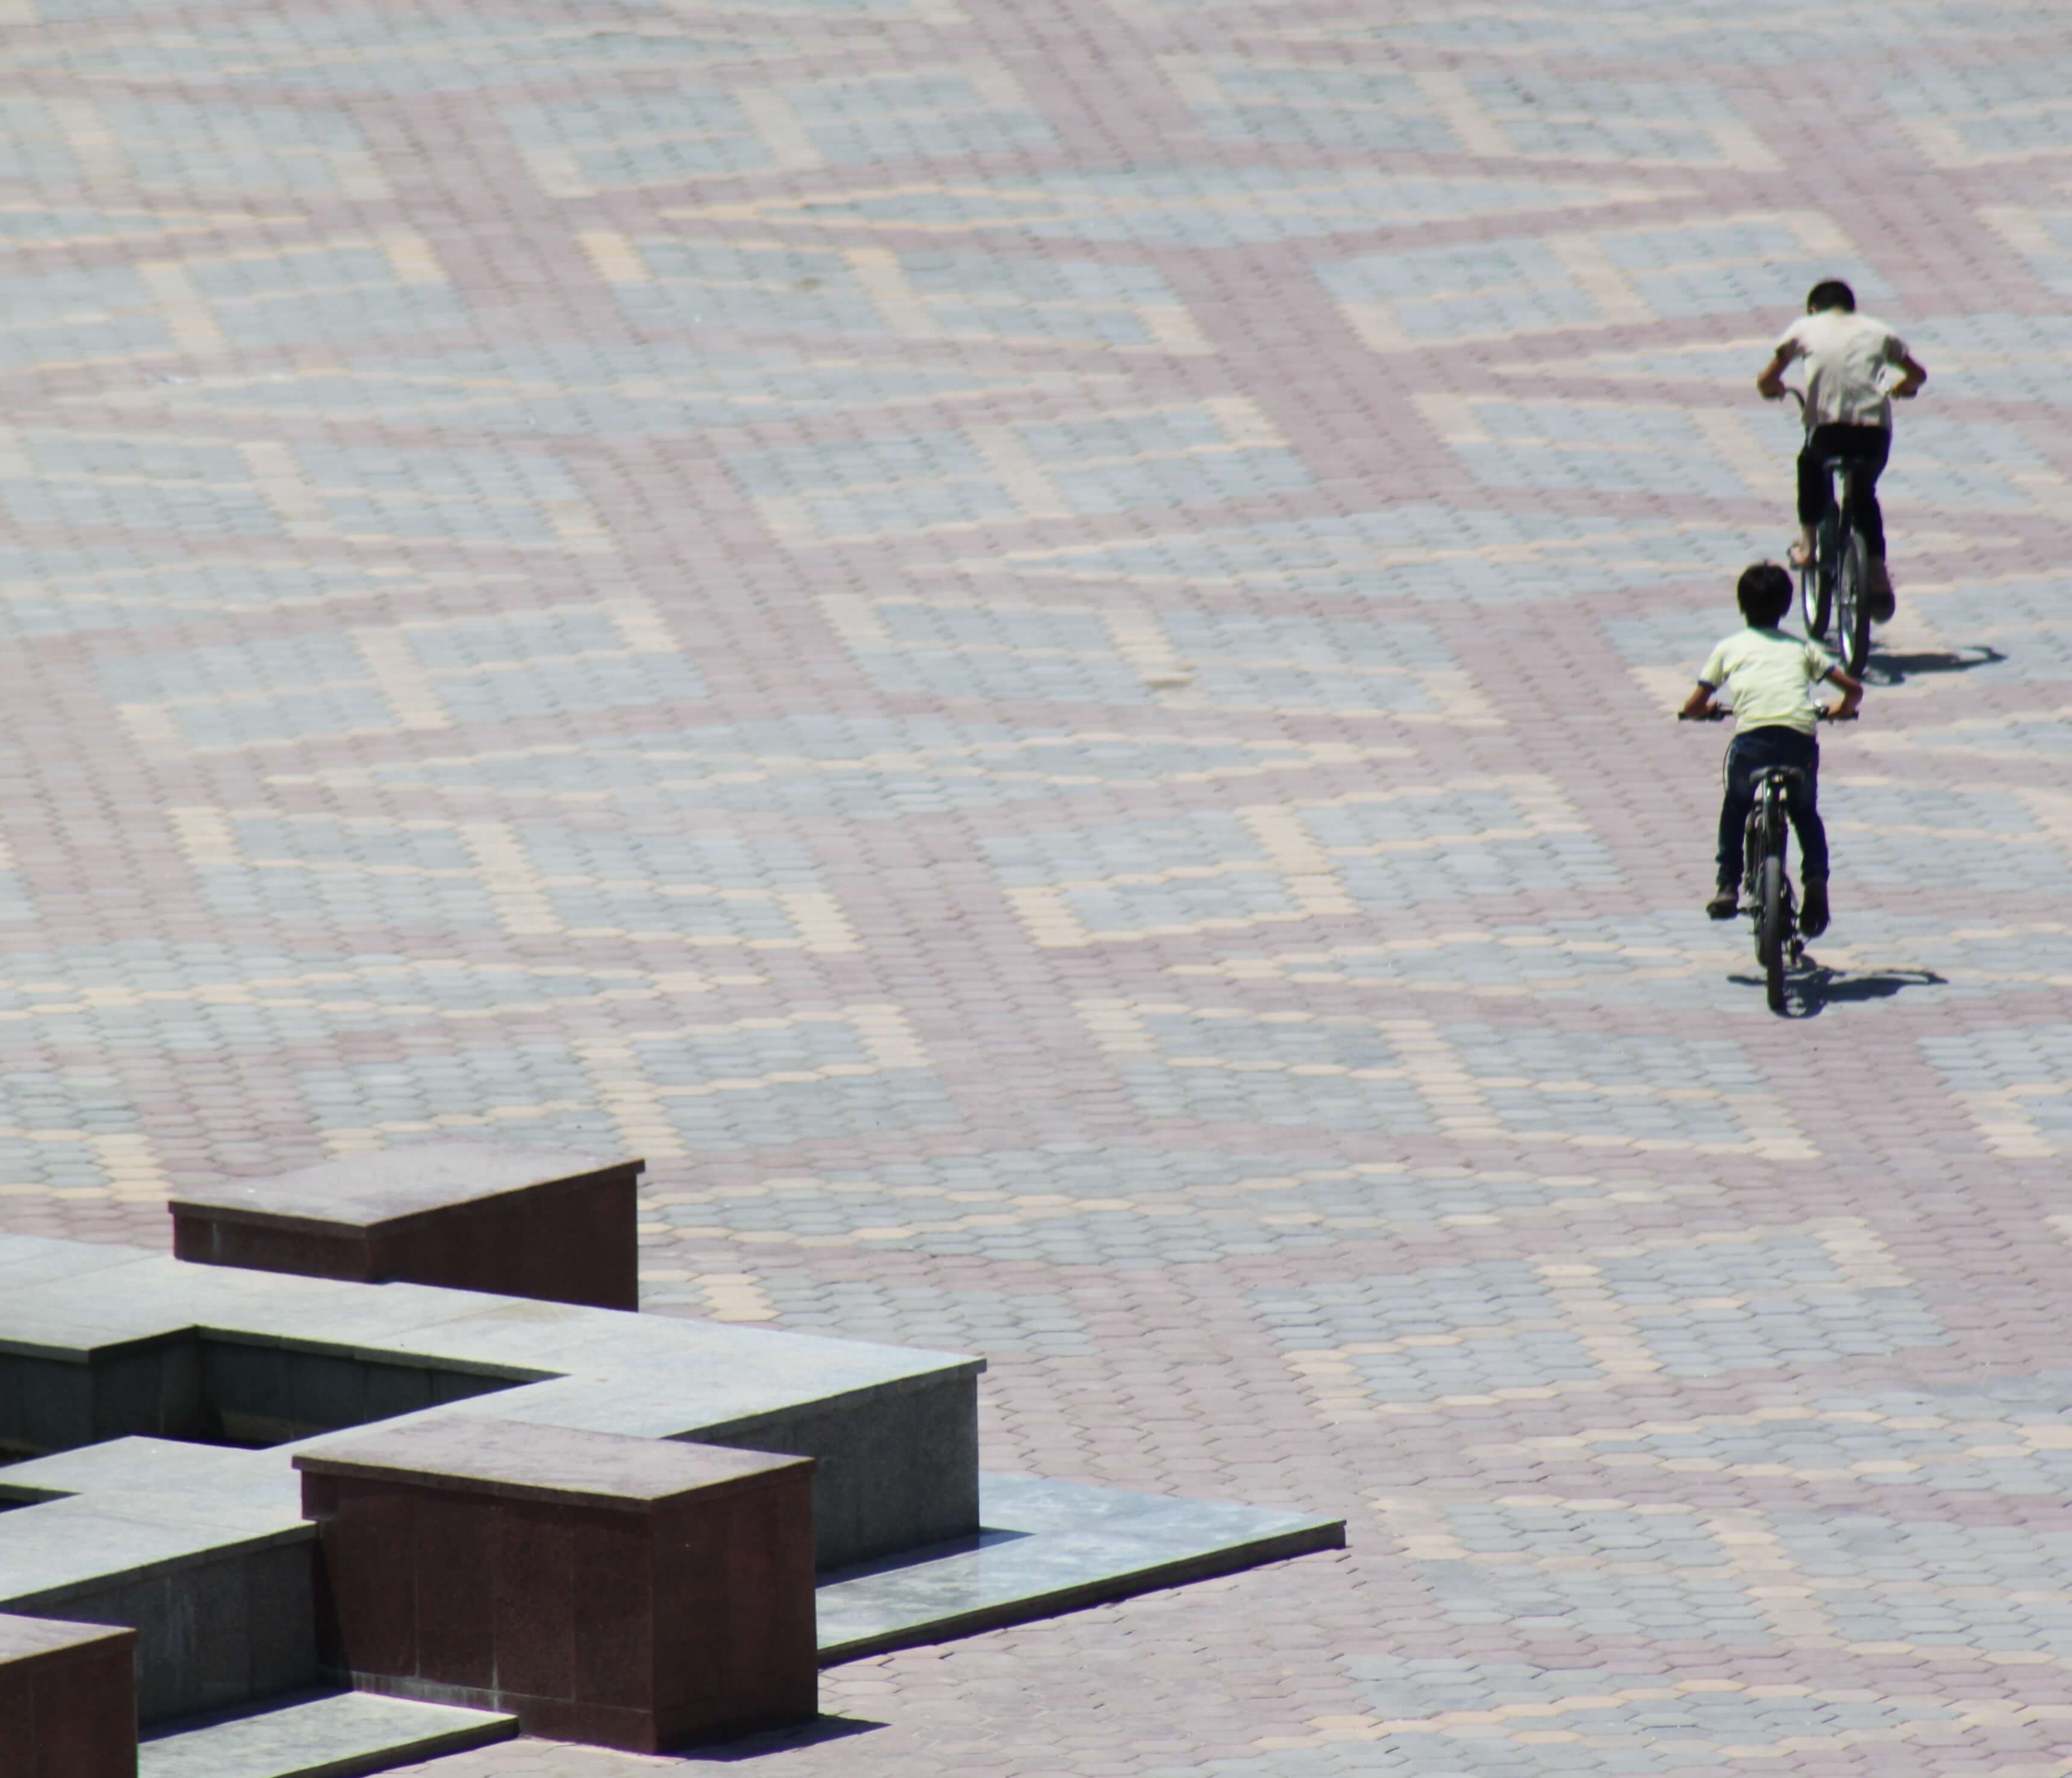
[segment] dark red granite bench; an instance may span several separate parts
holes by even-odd
[[[13,1778],[136,1778],[138,1762],[134,1629],[0,1614],[0,1770]]]
[[[626,1310],[638,1308],[636,1183],[645,1162],[477,1144],[416,1145],[338,1160],[271,1179],[231,1181],[171,1200],[177,1257],[205,1263],[363,1282],[409,1282]]]
[[[319,1524],[319,1657],[330,1675],[362,1690],[512,1714],[527,1734],[646,1752],[806,1719],[817,1711],[811,1460],[446,1414],[337,1436],[298,1452],[305,1515]]]

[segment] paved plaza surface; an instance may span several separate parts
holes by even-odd
[[[985,1353],[988,1468],[1346,1516],[1346,1551],[828,1673],[817,1731],[720,1751],[780,1778],[951,1773],[1232,1778],[2072,1772],[2072,580],[2059,561],[2072,461],[2072,18],[2033,0],[448,0],[179,6],[154,0],[0,0],[0,612],[10,661],[0,750],[0,1226],[161,1245],[170,1188],[463,1135],[647,1156],[643,1289],[650,1309]],[[1744,930],[1704,921],[1721,733],[1668,721],[1749,561],[1784,547],[1794,426],[1750,381],[1815,278],[1842,274],[1931,369],[1885,483],[1901,610],[1873,658],[1864,722],[1826,741],[1836,919],[1782,1020],[1767,1013]],[[602,1778],[697,1766],[524,1743],[419,1768],[438,1778]]]

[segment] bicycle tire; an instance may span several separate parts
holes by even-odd
[[[1766,976],[1766,997],[1770,1011],[1781,1014],[1786,1010],[1785,994],[1785,922],[1786,916],[1783,859],[1773,852],[1763,859],[1761,877],[1761,899],[1758,913],[1759,947]]]
[[[1868,552],[1861,534],[1852,528],[1848,532],[1840,561],[1834,605],[1834,646],[1845,671],[1853,676],[1860,675],[1868,654],[1870,629],[1868,573]]]
[[[1832,513],[1817,528],[1815,548],[1812,559],[1799,569],[1801,603],[1808,636],[1823,640],[1827,633],[1832,601],[1835,564],[1835,525]]]

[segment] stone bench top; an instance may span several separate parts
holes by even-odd
[[[484,1416],[432,1415],[309,1442],[300,1447],[292,1461],[304,1475],[403,1482],[414,1486],[640,1513],[693,1492],[707,1497],[766,1484],[783,1475],[810,1473],[815,1460],[501,1420]]]
[[[0,1662],[17,1663],[63,1655],[96,1644],[135,1636],[138,1632],[128,1628],[62,1621],[0,1613]]]
[[[131,1586],[154,1578],[222,1562],[230,1553],[309,1541],[314,1529],[291,1509],[217,1505],[170,1497],[151,1501],[134,1494],[104,1498],[93,1494],[67,1497],[0,1512],[0,1611],[61,1609],[66,1602]]]
[[[661,1315],[644,1315],[408,1284],[364,1284],[196,1265],[134,1248],[101,1247],[97,1269],[82,1273],[64,1263],[61,1244],[0,1234],[0,1347],[57,1357],[182,1334],[197,1326],[229,1339],[335,1350],[376,1361],[462,1366],[508,1376],[553,1378],[532,1385],[541,1408],[508,1416],[582,1424],[595,1411],[621,1422],[600,1429],[668,1437],[734,1429],[774,1416],[980,1374],[985,1361],[973,1357]],[[637,1423],[622,1423],[635,1402],[643,1403]],[[47,1277],[37,1262],[54,1262]]]
[[[169,1201],[175,1215],[313,1230],[372,1228],[451,1209],[456,1206],[555,1184],[573,1185],[644,1168],[644,1160],[481,1144],[435,1144],[401,1148],[331,1160],[273,1178],[225,1181],[216,1185],[187,1189]]]

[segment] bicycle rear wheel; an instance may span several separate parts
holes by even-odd
[[[1820,523],[1816,535],[1816,547],[1814,559],[1799,569],[1800,595],[1807,634],[1815,639],[1825,639],[1829,625],[1834,583],[1836,555],[1836,524],[1832,513]]]
[[[1845,671],[1853,676],[1860,674],[1868,653],[1870,627],[1868,553],[1861,534],[1852,528],[1848,532],[1840,554],[1834,603],[1834,646]]]
[[[1774,852],[1763,860],[1761,874],[1761,898],[1758,913],[1759,955],[1765,971],[1767,1002],[1772,1012],[1782,1013],[1786,1010],[1784,989],[1786,905],[1783,860]]]

